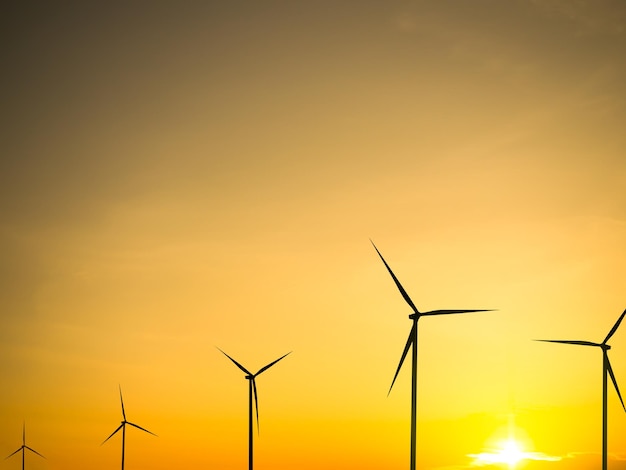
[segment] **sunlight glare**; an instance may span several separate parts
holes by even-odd
[[[501,443],[493,452],[484,452],[479,454],[473,455],[476,465],[501,464],[506,464],[510,468],[514,468],[519,462],[525,458],[526,454],[522,449],[519,443],[515,439],[509,438]]]

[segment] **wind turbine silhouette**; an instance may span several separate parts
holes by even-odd
[[[156,436],[157,435],[133,423],[126,420],[126,418],[123,400],[121,386],[119,386],[120,397],[122,413],[123,419],[119,427],[108,437],[103,441],[101,445],[102,445],[106,442],[121,429],[122,431],[122,448],[121,469],[124,470],[125,452],[125,431],[126,425],[129,425],[139,429],[152,435]]]
[[[417,399],[417,352],[418,330],[418,321],[422,316],[426,316],[456,314],[487,311],[492,311],[487,309],[471,309],[437,310],[426,312],[420,312],[410,298],[372,240],[370,241],[389,272],[402,296],[409,306],[413,309],[413,314],[408,316],[413,322],[411,330],[403,351],[399,364],[392,381],[388,394],[390,393],[409,350],[412,349],[412,377],[411,381],[412,385],[411,400],[411,427],[410,470],[415,470],[416,466],[416,421]]]
[[[261,368],[254,374],[249,371],[238,362],[218,347],[218,349],[221,352],[229,359],[242,371],[246,374],[245,378],[249,381],[249,451],[248,459],[249,463],[249,470],[253,470],[253,398],[254,400],[254,407],[256,414],[257,432],[259,432],[258,400],[256,383],[255,378],[291,353],[291,351]]]
[[[607,375],[610,376],[623,408],[626,412],[626,407],[623,400],[613,371],[608,356],[608,350],[612,348],[607,343],[617,330],[620,324],[626,315],[625,309],[602,343],[596,343],[587,341],[569,340],[534,340],[536,341],[557,343],[597,347],[602,350],[603,360],[603,393],[602,416],[602,470],[607,470],[608,460],[608,438],[607,427],[608,423],[607,392]]]
[[[29,447],[25,444],[25,421],[23,424],[23,443],[21,447],[19,448],[14,452],[5,458],[5,460],[11,457],[17,453],[21,451],[22,453],[22,470],[24,470],[25,466],[25,450],[29,450],[43,458],[45,458],[43,455],[33,449]]]

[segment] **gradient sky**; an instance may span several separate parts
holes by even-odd
[[[491,308],[499,311],[421,320],[419,345],[418,466],[424,470],[472,468],[477,454],[497,451],[499,440],[511,430],[534,459],[524,461],[527,470],[584,470],[599,467],[601,443],[601,353],[588,348],[532,342],[533,338],[602,340],[626,306],[626,4],[606,0],[342,1],[291,1],[11,2],[3,7],[1,35],[0,288],[0,458],[20,447],[22,420],[26,421],[28,444],[48,458],[26,456],[29,470],[119,468],[120,438],[99,445],[121,421],[117,384],[123,387],[127,418],[160,436],[156,438],[132,429],[127,432],[127,469],[243,469],[247,461],[247,386],[242,373],[216,349],[216,345],[254,371],[288,351],[294,352],[258,379],[261,423],[255,458],[257,469],[407,469],[409,442],[409,369],[403,371],[389,398],[387,392],[410,328],[409,310],[368,240],[373,239],[419,308]],[[613,389],[609,390],[609,468],[626,470],[626,416]],[[626,330],[624,326],[611,340],[614,373],[626,393]],[[2,469],[20,469],[19,457],[1,462]]]

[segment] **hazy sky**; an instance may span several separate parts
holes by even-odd
[[[409,310],[368,240],[373,239],[419,308],[491,308],[499,311],[425,319],[419,324],[418,465],[424,469],[464,469],[478,464],[476,455],[498,451],[499,440],[511,433],[527,450],[526,470],[581,470],[599,467],[601,443],[601,353],[588,348],[532,342],[536,338],[602,341],[626,306],[626,4],[618,0],[314,1],[11,2],[3,7],[1,33],[0,286],[0,458],[21,446],[22,421],[26,420],[27,444],[47,457],[26,456],[29,470],[118,468],[120,438],[99,445],[121,421],[118,384],[122,385],[128,419],[159,435],[158,439],[133,429],[127,432],[127,469],[205,468],[240,469],[247,463],[247,384],[242,373],[216,349],[216,345],[254,371],[291,350],[292,354],[258,378],[260,425],[255,461],[258,469],[406,469],[409,455],[409,370],[403,371],[389,398],[387,392],[410,328]],[[609,468],[626,470],[626,416],[613,389],[609,389]],[[611,339],[613,371],[626,394],[626,330],[625,326]],[[19,456],[2,462],[2,469],[20,468]]]

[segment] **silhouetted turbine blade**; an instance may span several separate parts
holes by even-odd
[[[126,419],[124,405],[121,388],[121,385],[119,385],[119,389],[121,405],[123,417],[123,420],[126,421]]]
[[[23,446],[25,446],[25,420],[23,423]]]
[[[45,457],[41,454],[33,449],[27,446],[24,446],[25,449],[27,449],[45,459]]]
[[[587,341],[581,341],[559,340],[536,340],[534,341],[547,342],[555,343],[568,344],[579,345],[588,346],[601,347],[602,345],[598,343],[595,343]]]
[[[437,310],[426,312],[421,313],[421,315],[438,315],[457,314],[477,312],[493,311],[495,310],[487,309],[464,309],[462,310]]]
[[[616,379],[610,363],[607,356],[607,359],[608,371],[614,386],[619,398],[624,410],[625,411],[626,411],[626,407],[622,398]]]
[[[102,445],[106,442],[121,429],[124,425],[124,423],[123,423],[110,435],[100,444]]]
[[[8,456],[4,458],[6,459],[5,460],[9,458],[22,450],[25,446],[22,446]]]
[[[400,370],[406,357],[411,346],[416,347],[414,343],[414,335],[416,327],[415,322],[412,328],[408,339],[402,354],[399,364],[392,381],[390,388],[388,392],[388,396],[389,396]]]
[[[143,431],[155,436],[158,437],[158,436],[150,431],[135,424],[130,422],[127,422],[127,424],[128,424]]]
[[[260,434],[259,416],[258,405],[258,394],[255,380],[253,377],[251,380],[253,391],[254,400],[255,406],[256,417],[257,429],[257,433]]]
[[[372,241],[371,242],[393,279],[402,296],[412,309],[413,309],[414,313],[420,313],[412,301],[391,269],[380,252]]]
[[[274,361],[270,363],[258,370],[256,374],[254,374],[255,377],[259,375],[263,372],[271,367],[291,353],[291,352],[288,353],[282,356]]]
[[[626,317],[626,310],[624,310],[624,311],[619,318],[603,342],[605,345],[608,341],[613,335],[617,330],[624,317],[625,315]]]
[[[251,376],[254,375],[250,372],[244,367],[230,356],[222,350],[220,348],[216,348],[220,351],[228,358],[241,370],[245,373]]]

